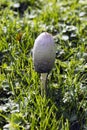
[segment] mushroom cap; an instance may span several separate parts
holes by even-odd
[[[41,73],[49,73],[51,70],[54,64],[56,52],[54,42],[52,35],[46,32],[41,33],[37,38],[36,38],[33,49],[33,59],[35,70],[36,72]]]

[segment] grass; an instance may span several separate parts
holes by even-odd
[[[21,0],[17,1],[11,0],[1,0],[0,5],[0,67],[0,130],[7,130],[5,129],[14,130],[75,130],[87,130],[87,63],[86,65],[87,59],[87,17],[86,19],[87,11],[87,1],[77,0],[51,0],[47,0],[43,1],[39,0],[38,1],[32,0]],[[32,48],[36,37],[43,31],[46,31],[52,34],[54,38],[56,46],[56,56],[55,65],[53,69],[50,73],[48,77],[48,96],[43,98],[41,96],[41,90],[40,75],[35,72],[34,69],[31,53]]]

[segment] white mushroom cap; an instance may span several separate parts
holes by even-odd
[[[54,64],[56,52],[54,42],[52,35],[46,32],[41,33],[37,38],[36,38],[33,49],[33,58],[35,70],[36,71],[40,73],[49,73],[51,70]]]

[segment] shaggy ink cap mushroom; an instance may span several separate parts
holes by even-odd
[[[41,73],[49,73],[51,70],[54,64],[56,54],[54,42],[52,35],[46,32],[44,32],[40,34],[36,39],[34,44],[33,53],[33,59],[35,70],[36,72]]]

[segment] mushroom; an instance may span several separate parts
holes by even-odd
[[[42,84],[41,91],[41,95],[44,96],[44,95],[47,91],[47,87],[46,80],[47,82],[47,77],[49,73],[52,69],[54,64],[56,54],[54,42],[52,35],[46,32],[41,33],[37,38],[36,38],[33,49],[33,60],[36,73],[37,72],[41,74],[41,80]]]

